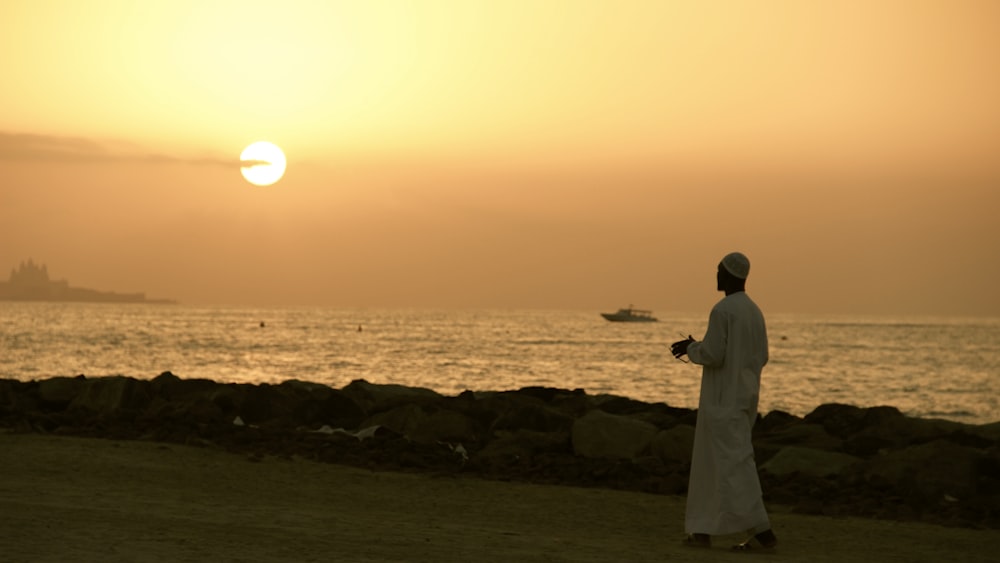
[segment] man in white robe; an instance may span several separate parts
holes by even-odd
[[[764,318],[759,308],[745,292],[745,283],[749,270],[749,260],[742,253],[730,253],[719,264],[717,279],[719,289],[727,295],[713,307],[704,339],[700,342],[690,338],[672,344],[673,354],[679,358],[686,353],[692,362],[703,366],[701,387],[687,500],[685,525],[688,545],[710,547],[710,536],[750,531],[754,536],[733,548],[741,551],[753,547],[775,548],[776,543],[763,502],[751,438],[751,430],[757,416],[761,372],[768,359],[768,345]]]

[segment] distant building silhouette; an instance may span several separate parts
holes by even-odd
[[[46,264],[36,265],[30,257],[26,262],[22,261],[17,269],[12,269],[8,282],[0,282],[0,300],[17,301],[63,301],[86,302],[149,303],[175,303],[170,300],[148,300],[143,293],[121,293],[100,291],[91,289],[70,287],[67,280],[50,280]]]

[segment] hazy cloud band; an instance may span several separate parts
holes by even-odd
[[[124,149],[113,149],[94,140],[85,138],[20,133],[0,132],[0,161],[90,162],[146,162],[175,163],[206,166],[247,167],[269,163],[262,161],[209,156],[201,157],[180,157],[148,152],[140,148]]]

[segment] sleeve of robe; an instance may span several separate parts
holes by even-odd
[[[729,323],[728,316],[720,307],[716,306],[711,310],[707,331],[702,341],[691,342],[686,352],[693,363],[710,367],[719,367],[724,363],[728,343]]]

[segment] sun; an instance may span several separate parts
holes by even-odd
[[[247,146],[242,152],[240,156],[242,162],[241,173],[247,181],[258,186],[265,186],[273,184],[283,177],[286,167],[286,159],[282,150],[272,143],[265,141],[258,141]]]

